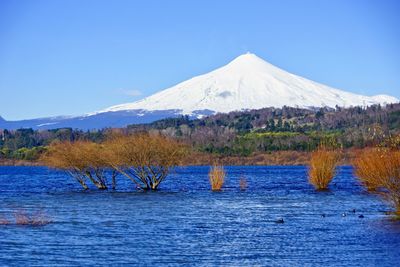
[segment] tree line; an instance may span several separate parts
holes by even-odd
[[[400,130],[400,104],[392,104],[384,107],[378,105],[367,107],[335,108],[323,108],[315,110],[302,109],[289,107],[277,108],[270,108],[213,115],[202,119],[192,120],[187,117],[165,119],[144,125],[134,125],[128,126],[128,130],[159,132],[168,136],[187,141],[193,146],[195,150],[229,156],[248,156],[256,152],[291,151],[313,151],[322,142],[333,140],[343,148],[362,148],[375,145],[382,142],[385,137],[398,134]]]
[[[216,154],[223,156],[247,156],[257,152],[286,151],[313,151],[321,142],[333,139],[343,148],[360,148],[373,146],[379,143],[386,137],[400,133],[400,104],[392,104],[384,107],[377,105],[364,108],[360,107],[342,108],[324,108],[312,110],[288,107],[278,108],[268,108],[214,115],[200,119],[191,119],[187,116],[166,119],[147,124],[131,125],[118,131],[128,134],[146,132],[161,134],[188,143],[197,151]],[[31,160],[37,160],[49,144],[55,141],[67,141],[71,142],[81,140],[91,141],[97,143],[103,142],[113,129],[105,129],[93,131],[84,131],[65,128],[64,129],[44,130],[21,129],[13,131],[5,130],[0,130],[0,158]]]

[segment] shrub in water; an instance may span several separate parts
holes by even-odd
[[[0,225],[8,225],[12,223],[6,218],[7,217],[2,216],[0,218]]]
[[[375,191],[381,184],[381,178],[386,175],[387,172],[384,160],[383,159],[385,156],[383,150],[378,148],[370,148],[365,150],[357,156],[353,163],[355,168],[355,173],[358,178],[363,185],[370,191]]]
[[[400,150],[397,148],[377,148],[368,151],[368,152],[359,156],[354,163],[357,175],[364,185],[368,187],[372,187],[395,207],[396,215],[400,217]]]
[[[243,176],[242,176],[239,181],[240,190],[243,191],[245,191],[246,190],[248,186],[247,179]]]
[[[45,214],[45,213],[41,211],[32,214],[28,214],[27,212],[20,210],[19,210],[14,213],[15,223],[17,225],[41,226],[47,225],[51,222]]]
[[[88,183],[92,183],[99,189],[107,189],[107,177],[111,172],[112,187],[115,188],[117,174],[128,178],[135,183],[137,188],[145,190],[156,190],[161,182],[165,179],[171,169],[179,164],[188,151],[185,145],[169,138],[159,135],[153,135],[143,133],[131,135],[114,135],[105,142],[100,144],[88,141],[64,142],[53,143],[49,147],[47,153],[44,154],[41,159],[44,164],[50,167],[64,170],[77,180],[84,189],[88,189]]]
[[[335,170],[339,159],[339,154],[337,150],[329,149],[325,146],[321,146],[312,153],[310,162],[309,175],[309,182],[318,190],[326,190],[329,184],[333,178],[335,174]]]
[[[111,167],[123,176],[128,178],[135,184],[137,188],[144,190],[156,190],[160,184],[167,176],[172,168],[181,164],[182,160],[188,151],[186,145],[161,135],[153,135],[144,133],[125,136],[114,136],[103,144],[108,152],[106,160]]]
[[[29,225],[30,223],[30,219],[26,212],[22,211],[18,211],[14,213],[15,221],[16,224],[19,225]]]
[[[394,206],[396,210],[396,215],[400,217],[400,151],[389,151],[385,158],[385,162],[388,173],[388,175],[383,176],[382,186],[385,190],[384,191],[385,196]]]
[[[211,186],[212,191],[220,191],[224,183],[225,179],[225,172],[223,167],[221,166],[213,165],[215,166],[211,167],[209,174],[209,178]]]
[[[109,167],[105,161],[104,150],[101,145],[87,141],[77,141],[75,142],[55,142],[50,145],[47,152],[42,156],[41,161],[47,166],[64,170],[78,181],[84,189],[88,189],[87,181],[89,181],[95,185],[99,189],[107,189],[106,183],[105,170]]]

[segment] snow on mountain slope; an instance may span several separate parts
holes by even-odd
[[[383,104],[399,102],[395,97],[385,95],[371,96],[364,96],[332,88],[287,72],[272,65],[253,54],[248,53],[238,57],[226,65],[209,73],[195,77],[136,102],[114,106],[101,111],[105,112],[127,110],[178,110],[183,114],[191,114],[195,111],[204,110],[211,110],[217,112],[227,112],[246,109],[257,109],[267,107],[277,107],[288,106],[305,108],[326,106],[333,107],[337,105],[342,107],[357,106],[363,106],[375,104]]]

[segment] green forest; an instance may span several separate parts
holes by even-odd
[[[340,148],[361,148],[378,144],[386,138],[400,133],[400,104],[392,104],[384,107],[377,105],[364,108],[360,107],[342,108],[324,108],[312,110],[288,107],[278,108],[268,108],[224,114],[218,114],[199,119],[191,119],[187,116],[164,119],[148,124],[137,124],[118,129],[106,129],[87,131],[67,128],[48,130],[38,130],[26,129],[10,130],[4,129],[0,130],[0,158],[4,159],[27,160],[37,160],[49,144],[55,141],[67,141],[88,140],[96,142],[104,141],[110,133],[117,131],[122,133],[149,132],[159,133],[183,141],[188,144],[196,151],[217,154],[223,156],[248,156],[256,152],[287,151],[312,151],[322,142],[336,143]]]

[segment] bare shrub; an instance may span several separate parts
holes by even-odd
[[[46,166],[64,170],[77,180],[84,189],[88,189],[87,181],[91,182],[99,189],[107,189],[106,180],[107,161],[105,160],[104,149],[102,145],[87,141],[78,141],[76,142],[57,142],[50,145],[47,152],[42,156],[41,160]],[[113,186],[115,177],[113,172]]]
[[[220,191],[224,183],[225,179],[225,171],[223,167],[224,166],[219,166],[215,165],[211,167],[209,173],[209,179],[211,186],[211,190],[214,191]]]
[[[4,216],[0,216],[0,225],[8,225],[12,223]]]
[[[41,226],[46,225],[50,223],[51,223],[51,221],[50,219],[44,211],[38,211],[34,213],[30,216],[30,224],[36,226]]]
[[[240,190],[243,191],[245,191],[246,190],[248,186],[247,179],[243,176],[242,176],[239,181]]]
[[[51,221],[48,217],[43,211],[39,211],[31,214],[29,214],[25,211],[21,210],[16,210],[18,211],[14,212],[15,224],[18,225],[39,226],[43,226],[48,224],[52,222]]]
[[[382,186],[385,190],[384,193],[386,198],[392,203],[396,210],[396,215],[400,217],[400,151],[398,150],[396,151],[388,151],[384,161],[386,165],[386,169],[388,172],[388,174],[383,176]]]
[[[20,225],[27,225],[31,224],[31,221],[28,215],[25,211],[24,211],[19,210],[14,213],[15,223],[15,224]]]
[[[318,190],[326,190],[329,184],[333,178],[335,174],[335,170],[339,159],[339,152],[333,149],[329,149],[325,146],[321,146],[313,152],[312,152],[311,156],[309,172],[309,182]]]
[[[64,170],[77,180],[84,189],[88,189],[88,180],[92,183],[99,189],[107,189],[107,173],[111,170],[112,187],[116,188],[116,178],[117,174],[121,174],[135,183],[137,188],[145,190],[156,190],[159,185],[166,177],[172,167],[179,165],[181,161],[188,151],[186,146],[178,142],[160,135],[151,135],[143,133],[132,135],[124,135],[121,133],[112,133],[110,138],[106,142],[99,144],[87,141],[67,142],[62,142],[52,143],[49,147],[47,152],[42,156],[41,160],[46,166]]]
[[[121,174],[129,179],[135,184],[137,188],[145,190],[157,190],[158,186],[167,176],[172,168],[181,164],[182,160],[188,151],[186,145],[169,138],[159,135],[152,135],[145,133],[124,136],[120,135],[114,136],[104,143],[107,153],[106,160],[108,165]]]
[[[378,147],[365,150],[365,152],[358,155],[354,161],[355,173],[362,183],[368,189],[374,189],[377,193],[381,195],[394,206],[396,215],[400,218],[400,135],[393,136],[390,136],[383,141]]]
[[[358,155],[353,162],[355,169],[355,173],[358,178],[363,185],[370,191],[376,191],[377,188],[381,186],[381,180],[383,176],[387,175],[386,165],[383,159],[385,156],[383,150],[378,148],[368,148],[358,154]]]
[[[389,148],[385,147],[383,148],[379,148],[371,149],[360,155],[354,162],[356,174],[362,182],[368,188],[372,187],[395,207],[396,215],[400,217],[400,150],[396,147]]]
[[[27,212],[23,210],[17,210],[12,213],[12,218],[13,216],[14,220],[9,220],[4,216],[0,217],[0,225],[11,225],[30,226],[43,226],[48,224],[52,222],[46,214],[42,211],[35,212],[30,214]]]

